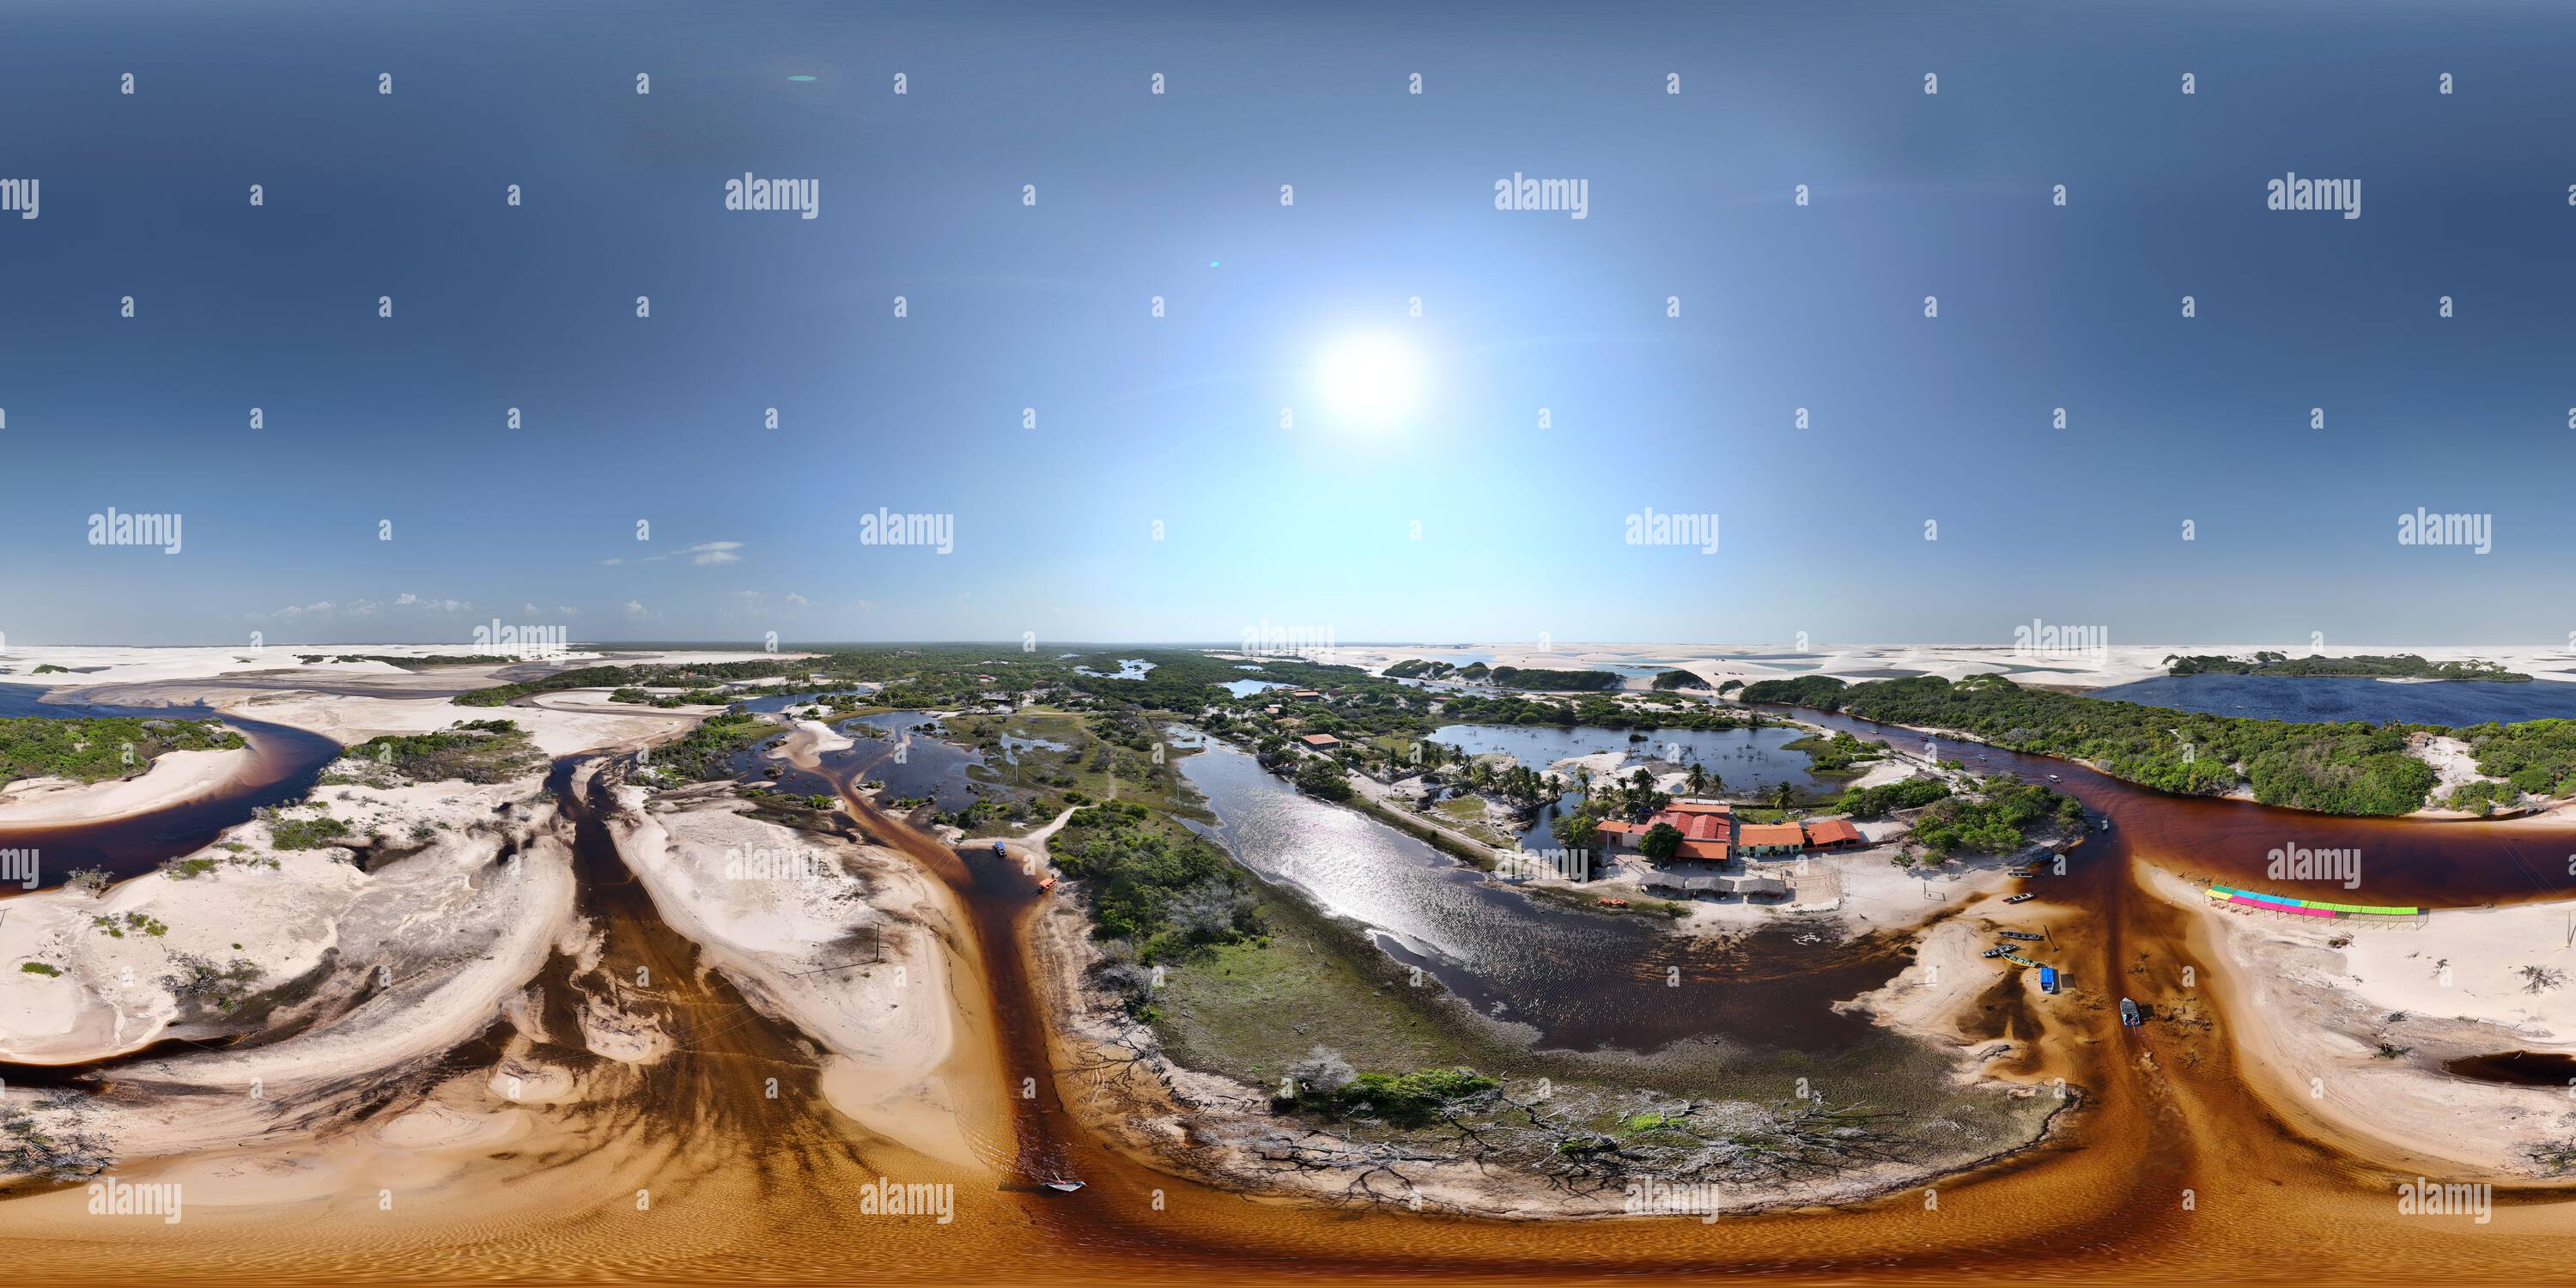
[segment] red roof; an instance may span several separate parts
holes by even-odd
[[[1309,746],[1320,748],[1340,745],[1340,741],[1337,737],[1327,734],[1305,734],[1301,740]]]
[[[1730,856],[1731,847],[1724,841],[1703,841],[1685,840],[1676,852],[1676,858],[1710,861],[1726,861]]]
[[[1596,831],[1627,835],[1640,835],[1649,830],[1649,825],[1630,822],[1622,820],[1604,820],[1596,824]]]
[[[1669,825],[1682,832],[1687,841],[1723,841],[1727,836],[1730,820],[1724,816],[1705,814],[1679,814],[1667,809],[1650,817],[1649,825],[1658,824]]]
[[[1666,805],[1666,810],[1673,813],[1731,815],[1731,805],[1727,803],[1692,800],[1675,800]]]
[[[1776,845],[1803,846],[1805,842],[1800,826],[1793,823],[1747,824],[1741,828],[1739,842],[1747,847]]]
[[[1805,825],[1807,844],[1819,846],[1834,844],[1859,842],[1866,839],[1850,821],[1837,819],[1820,822],[1812,822]]]

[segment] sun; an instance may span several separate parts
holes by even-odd
[[[1393,336],[1374,334],[1351,337],[1338,342],[1325,356],[1319,372],[1323,395],[1334,411],[1348,418],[1383,422],[1410,412],[1421,393],[1422,363],[1411,345]]]

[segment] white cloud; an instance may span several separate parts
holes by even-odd
[[[789,603],[799,607],[812,607],[812,601],[799,593],[791,592],[784,596]]]
[[[630,619],[642,619],[648,615],[648,611],[639,601],[628,600],[623,607],[623,614]]]
[[[743,547],[741,542],[721,541],[704,543],[690,547],[680,553],[692,556],[691,562],[698,566],[718,565],[739,562],[740,555],[733,553]]]

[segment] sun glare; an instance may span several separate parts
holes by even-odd
[[[1320,372],[1323,393],[1335,413],[1357,419],[1383,422],[1411,411],[1421,391],[1421,362],[1411,346],[1398,338],[1383,335],[1365,335],[1344,340],[1327,353]]]

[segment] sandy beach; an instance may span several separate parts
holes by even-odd
[[[209,751],[168,751],[155,758],[143,774],[91,783],[52,777],[17,780],[0,789],[0,831],[33,825],[130,817],[190,802],[226,790],[255,758],[249,747]]]

